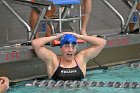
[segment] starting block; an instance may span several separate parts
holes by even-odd
[[[70,25],[70,22],[76,22],[77,19],[79,24],[79,32],[81,29],[81,0],[45,0],[51,2],[53,6],[56,6],[58,10],[57,12],[57,16],[53,17],[47,17],[46,14],[47,10],[43,8],[42,10],[38,9],[37,11],[40,11],[39,14],[40,15],[37,22],[32,35],[31,34],[30,41],[32,41],[34,39],[36,34],[41,22],[46,21],[47,24],[50,25],[52,32],[52,34],[59,33],[63,32],[65,28],[65,30],[66,31],[67,31],[66,29],[70,29],[68,31],[70,31],[75,32],[74,28]],[[77,5],[78,7],[77,6],[78,11],[75,15],[71,15],[70,9],[74,7],[75,6]],[[39,0],[41,1],[43,0]],[[34,8],[33,6],[32,8]]]
[[[70,25],[70,22],[74,22],[78,21],[79,25],[78,28],[79,26],[79,32],[81,29],[81,23],[82,25],[81,20],[82,15],[81,12],[81,0],[35,0],[35,2],[32,2],[32,0],[2,0],[2,3],[16,16],[19,20],[20,21],[22,22],[27,29],[28,30],[27,32],[28,36],[27,39],[28,41],[32,41],[35,37],[35,35],[36,35],[38,31],[37,31],[42,21],[46,21],[47,23],[47,24],[51,25],[52,33],[53,34],[58,33],[62,33],[60,32],[64,31],[62,28],[63,23],[65,27],[71,27],[70,30],[70,31],[75,32],[74,28]],[[39,17],[36,23],[35,27],[32,32],[30,27],[26,21],[25,21],[16,13],[12,7],[11,8],[9,4],[8,3],[10,2],[18,4],[23,4],[24,6],[24,4],[32,7],[33,8],[38,9]],[[53,5],[57,7],[58,7],[57,16],[58,17],[52,18],[50,16],[50,18],[46,16],[46,13],[49,9],[50,11],[50,6],[51,6]],[[75,8],[79,11],[77,12],[73,15],[71,15],[71,8],[75,7],[73,6],[79,6]],[[54,44],[59,44],[59,41],[54,41]],[[81,40],[76,41],[80,43],[83,42],[85,42]],[[57,23],[57,25],[56,25],[53,23]],[[37,8],[42,8],[40,9]],[[65,31],[67,31],[66,29]]]

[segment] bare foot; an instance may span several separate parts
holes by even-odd
[[[81,31],[80,34],[83,35],[87,36],[87,35],[86,31]]]

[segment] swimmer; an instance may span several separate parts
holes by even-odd
[[[78,34],[71,32],[64,32],[64,33],[57,35],[48,37],[44,37],[36,39],[35,38],[32,42],[32,45],[35,51],[39,58],[43,60],[45,62],[47,69],[47,71],[49,79],[56,80],[56,81],[59,80],[79,80],[83,79],[86,75],[86,70],[88,61],[91,59],[95,58],[102,50],[105,46],[106,45],[106,41],[105,39],[93,36],[83,35]],[[60,39],[60,47],[61,55],[58,55],[56,54],[52,51],[45,47],[45,44],[49,43],[47,42],[52,42],[53,40],[57,40]],[[77,39],[80,39],[85,41],[91,44],[91,46],[85,49],[84,49],[77,53],[76,51],[77,49]]]

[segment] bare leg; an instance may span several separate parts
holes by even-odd
[[[80,34],[85,35],[87,35],[86,30],[87,30],[87,26],[90,16],[92,9],[92,1],[90,0],[83,0],[82,7],[82,12],[84,15],[82,18],[82,28]]]
[[[32,9],[30,17],[30,26],[32,30],[35,28],[36,23],[38,19],[38,14]],[[38,34],[37,32],[35,38],[38,38]]]
[[[32,31],[34,29],[39,16],[38,17],[38,13],[35,11],[33,10],[35,9],[32,9],[30,17],[30,24]],[[53,17],[56,9],[53,5],[52,8],[50,11],[47,11],[46,16],[51,17],[52,15]],[[46,36],[50,36],[51,34],[51,27],[48,25],[46,25],[47,29],[46,34]],[[37,33],[35,37],[35,38],[39,38],[39,34]]]

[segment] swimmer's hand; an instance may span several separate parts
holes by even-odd
[[[58,39],[65,34],[63,33],[56,33],[55,35],[57,39]]]
[[[74,32],[63,32],[63,36],[65,34],[71,34],[75,36],[77,38],[79,38],[81,35]]]
[[[0,77],[0,93],[4,93],[7,89],[8,91],[9,85],[9,79],[6,77]]]

